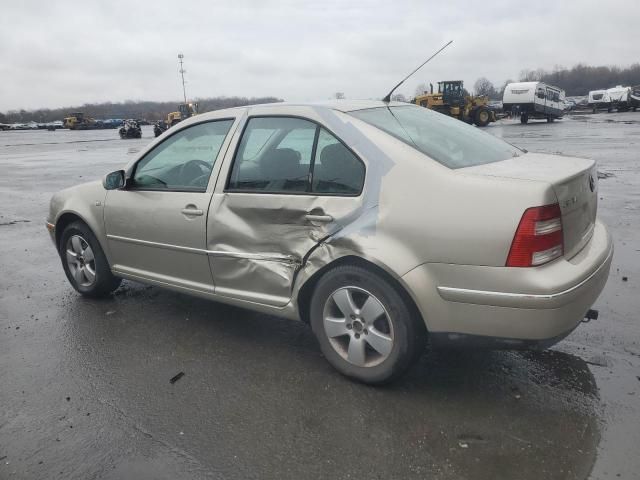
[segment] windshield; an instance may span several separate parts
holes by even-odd
[[[401,106],[397,107],[380,107],[349,112],[349,114],[378,128],[415,148],[445,166],[453,169],[495,162],[518,156],[524,152],[511,145],[461,121],[419,106]]]

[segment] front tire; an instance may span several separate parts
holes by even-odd
[[[479,108],[475,113],[475,124],[480,127],[484,127],[488,125],[490,123],[491,117],[489,110],[485,108]]]
[[[121,284],[121,279],[113,275],[103,251],[95,236],[86,224],[78,221],[70,224],[64,229],[60,239],[59,252],[66,275],[73,288],[83,295],[93,297],[101,297],[106,296],[116,289]]]
[[[334,268],[325,274],[317,284],[311,301],[310,316],[312,329],[320,345],[321,351],[332,366],[347,377],[369,384],[382,384],[396,379],[406,372],[424,350],[426,343],[426,330],[424,325],[394,286],[380,276],[362,267],[348,265]]]

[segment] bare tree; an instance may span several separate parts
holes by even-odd
[[[415,96],[423,95],[424,94],[429,91],[429,88],[427,84],[423,82],[416,86],[415,92]]]
[[[391,96],[391,100],[394,101],[399,102],[403,102],[407,103],[408,101],[404,95],[400,93],[399,93]]]
[[[497,94],[496,90],[493,84],[488,79],[484,77],[480,77],[474,84],[474,90],[476,95],[481,95],[486,96],[490,98],[496,98]]]

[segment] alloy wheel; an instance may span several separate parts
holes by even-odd
[[[73,235],[68,240],[66,246],[66,260],[69,271],[74,279],[78,286],[89,287],[95,283],[96,279],[96,271],[95,260],[93,251],[87,241],[79,235]]]
[[[373,367],[383,362],[391,353],[394,341],[393,323],[387,311],[381,302],[371,293],[358,287],[350,286],[337,289],[326,300],[323,312],[323,322],[325,332],[333,349],[343,358],[352,364],[361,367]]]

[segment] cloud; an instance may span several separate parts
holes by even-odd
[[[182,96],[176,57],[179,52],[185,53],[189,97],[273,95],[293,101],[323,100],[339,90],[351,98],[380,98],[405,75],[449,39],[455,42],[399,90],[410,96],[418,83],[460,78],[470,86],[482,75],[499,84],[508,78],[516,78],[522,69],[573,65],[577,63],[627,65],[637,61],[637,30],[632,12],[636,1],[610,0],[604,9],[600,1],[590,0],[570,2],[540,1],[528,6],[510,1],[460,1],[442,2],[408,1],[326,1],[322,2],[274,1],[163,1],[146,2],[86,0],[82,2],[6,2],[0,21],[0,79],[0,111],[22,108],[53,107],[103,101],[121,101],[129,99],[177,100]]]

